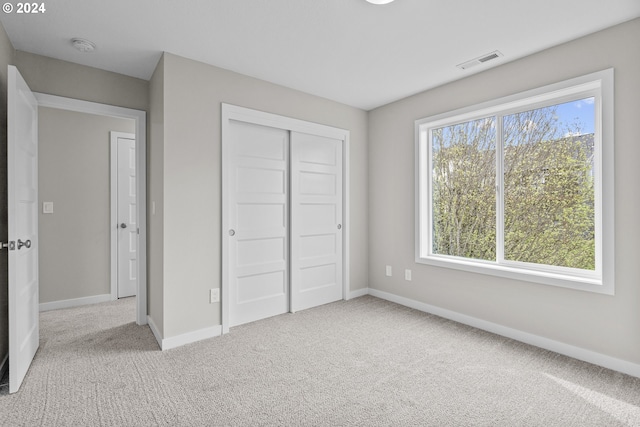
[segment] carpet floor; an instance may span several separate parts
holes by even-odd
[[[40,313],[41,345],[19,392],[8,396],[6,386],[0,390],[0,426],[426,426],[640,426],[640,379],[579,361],[375,298],[367,296],[231,328],[230,334],[161,352],[148,326],[135,326],[135,299],[126,299],[97,305]]]

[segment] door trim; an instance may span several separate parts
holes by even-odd
[[[137,177],[137,220],[139,229],[138,250],[138,269],[137,274],[138,280],[136,302],[137,307],[136,314],[136,324],[141,325],[147,324],[147,228],[146,213],[147,209],[146,186],[146,111],[132,109],[46,94],[34,92],[39,107],[55,108],[65,110],[121,118],[131,119],[135,121],[136,155]]]
[[[228,333],[230,328],[229,315],[230,303],[229,299],[228,238],[229,220],[227,211],[229,200],[229,191],[227,187],[231,152],[229,145],[231,140],[229,124],[231,120],[281,129],[289,131],[311,134],[337,139],[343,142],[342,192],[343,204],[343,239],[342,244],[343,280],[342,299],[347,300],[350,294],[349,269],[350,228],[349,215],[350,211],[349,206],[349,145],[350,131],[343,129],[297,119],[238,106],[222,103],[221,108],[222,162],[222,188],[221,239],[222,243],[221,278],[221,322],[223,335]]]
[[[110,131],[110,223],[111,227],[110,240],[111,249],[110,253],[111,273],[111,300],[118,300],[118,277],[119,273],[118,268],[118,213],[117,209],[118,205],[118,138],[134,139],[137,142],[135,134],[115,131]]]

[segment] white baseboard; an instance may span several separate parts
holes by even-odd
[[[532,334],[480,319],[420,302],[393,294],[369,288],[369,295],[384,299],[405,306],[464,324],[518,341],[558,353],[570,357],[640,378],[640,365],[592,351]]]
[[[362,288],[364,289],[360,289],[352,291],[348,294],[347,300],[348,300],[366,295],[370,294],[369,293],[369,288]]]
[[[149,326],[157,341],[162,351],[171,349],[195,342],[215,337],[222,335],[222,326],[220,325],[214,326],[168,338],[162,338],[153,320],[149,316],[147,317]]]
[[[42,303],[39,304],[39,311],[42,312],[85,305],[107,302],[112,300],[111,294],[104,294],[102,295],[98,295],[86,297]]]
[[[158,344],[160,349],[162,350],[162,338],[160,333],[159,332],[157,327],[152,319],[148,314],[147,316],[147,323],[151,330]]]

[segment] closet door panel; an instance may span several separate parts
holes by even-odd
[[[291,132],[291,217],[290,221],[291,237],[291,303],[292,311],[297,311],[342,299],[342,172],[342,140],[301,133]]]
[[[231,147],[229,182],[229,259],[230,327],[288,312],[289,308],[289,269],[288,258],[289,244],[288,193],[289,181],[288,171],[289,131],[241,122],[231,121],[230,126],[232,140]]]

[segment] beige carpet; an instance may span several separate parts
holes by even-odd
[[[0,392],[0,426],[256,426],[273,425],[292,426],[477,426],[640,426],[640,380],[367,296],[233,328],[230,334],[161,353],[148,327],[134,325],[135,305],[132,299],[41,314],[41,346],[19,393],[8,396],[6,386]]]

